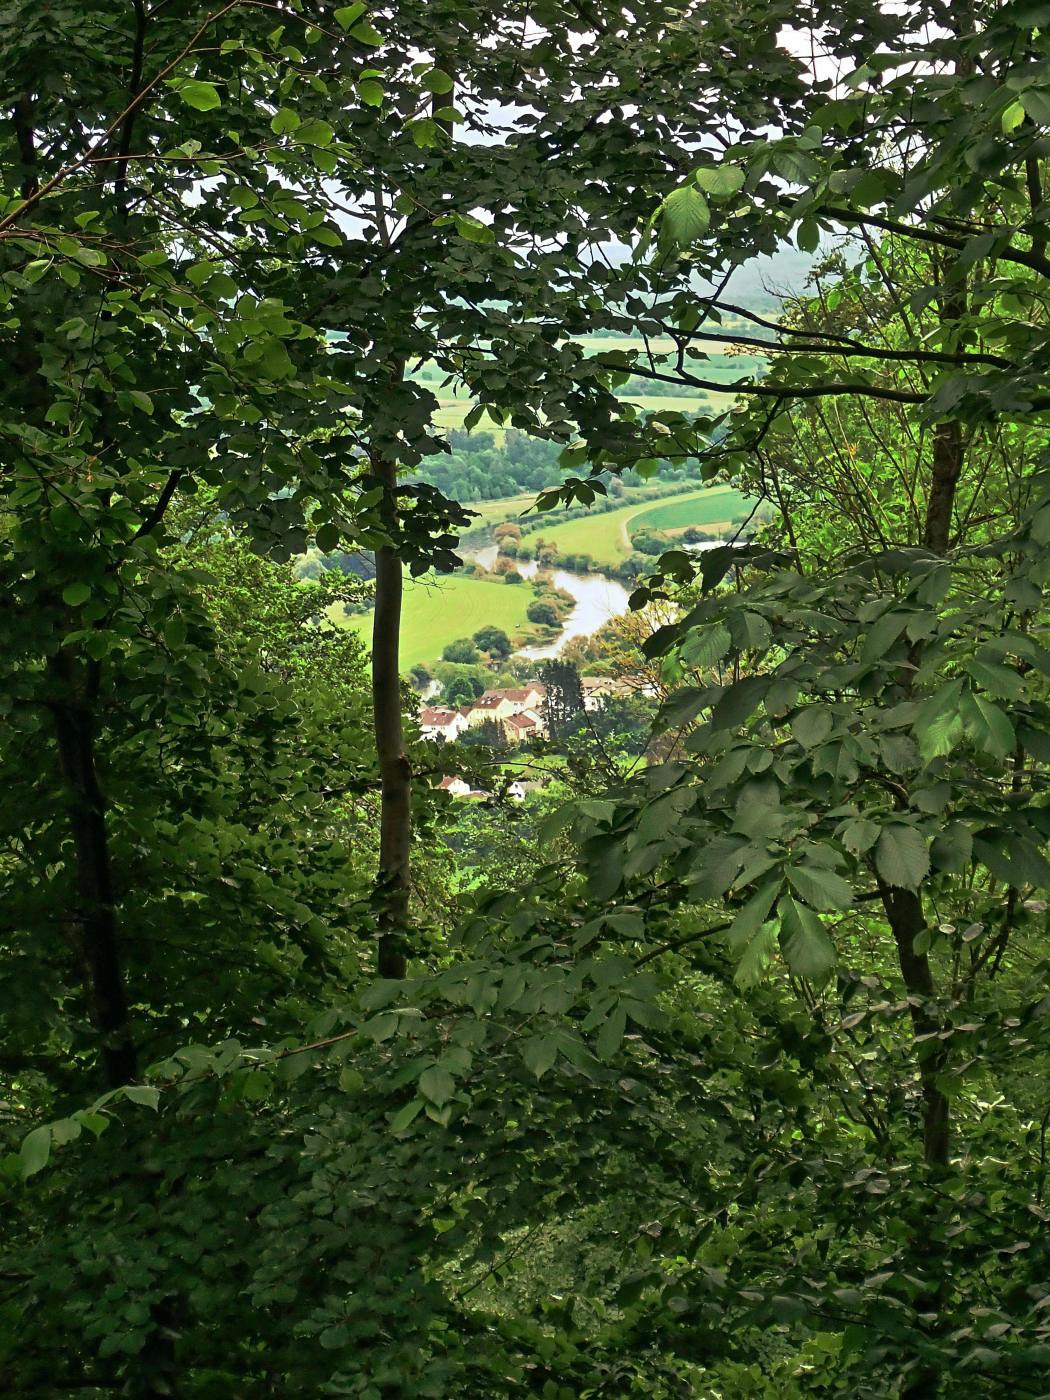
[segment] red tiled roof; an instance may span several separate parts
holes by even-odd
[[[425,726],[436,727],[444,727],[457,717],[457,711],[443,708],[424,707],[420,712],[420,723]]]

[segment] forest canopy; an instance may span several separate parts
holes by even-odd
[[[0,1119],[6,1232],[0,1255],[0,1375],[13,1396],[714,1398],[1040,1396],[1050,1361],[1048,899],[1050,448],[1050,6],[1031,0],[728,4],[725,0],[493,0],[483,12],[458,0],[227,0],[209,9],[180,0],[0,0],[0,572]],[[398,637],[415,581],[457,570],[470,503],[529,490],[536,512],[591,505],[659,476],[737,487],[755,508],[720,544],[654,535],[628,614],[585,646],[602,671],[517,655],[503,627],[464,625],[454,658],[466,711],[493,666],[486,742],[425,742]],[[775,299],[736,292],[783,248],[809,271]],[[374,578],[299,567],[306,555],[369,555]],[[519,690],[532,737],[511,754],[500,706]],[[339,621],[373,603],[370,647]],[[470,407],[449,427],[440,385]]]

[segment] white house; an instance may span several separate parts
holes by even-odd
[[[466,796],[472,792],[470,784],[460,777],[448,775],[444,777],[439,785],[440,790],[448,792],[455,797]]]
[[[424,707],[420,713],[419,719],[422,738],[426,740],[439,740],[452,743],[468,726],[468,718],[460,711],[437,707]]]

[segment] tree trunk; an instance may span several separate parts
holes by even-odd
[[[61,769],[68,796],[77,898],[76,922],[82,953],[91,1019],[99,1040],[100,1059],[107,1083],[114,1088],[137,1078],[137,1057],[129,1023],[128,1003],[118,942],[105,803],[98,778],[95,751],[95,722],[90,695],[78,681],[75,659],[63,650],[50,663],[51,678],[56,682],[56,696],[52,707]]]
[[[928,956],[915,950],[915,938],[927,928],[920,895],[914,892],[881,886],[882,898],[896,946],[902,977],[911,1003],[910,1014],[919,1057],[919,1069],[923,1102],[923,1136],[924,1158],[928,1165],[942,1167],[948,1165],[950,1140],[950,1122],[949,1101],[936,1083],[944,1066],[944,1058],[939,1041],[919,1039],[935,1036],[940,1028],[940,1021],[928,1006],[936,992]]]
[[[375,738],[381,783],[380,853],[375,892],[378,914],[378,972],[385,978],[403,978],[407,965],[411,830],[411,767],[404,745],[401,699],[399,638],[403,589],[403,567],[395,545],[376,550],[376,579],[372,658],[372,685]],[[397,528],[396,464],[379,459],[372,464],[384,490],[383,517],[389,529]]]

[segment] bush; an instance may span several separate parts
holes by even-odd
[[[509,540],[520,540],[522,532],[520,526],[512,522],[503,522],[495,527],[493,531],[493,538],[498,542],[502,543]]]
[[[526,615],[529,621],[538,624],[555,627],[559,624],[558,614],[554,606],[548,602],[538,600],[529,604]]]
[[[411,668],[410,673],[414,686],[420,690],[425,689],[430,683],[432,679],[432,674],[428,667],[422,663],[418,663]]]
[[[462,638],[449,643],[443,650],[442,659],[449,662],[469,665],[476,664],[480,659],[479,651],[472,640],[468,638]]]
[[[507,633],[502,629],[493,625],[488,625],[481,628],[473,634],[473,640],[480,649],[493,657],[501,660],[507,658],[511,654],[512,646]]]
[[[519,584],[523,582],[523,577],[517,570],[511,569],[504,576],[504,582],[510,584]]]

